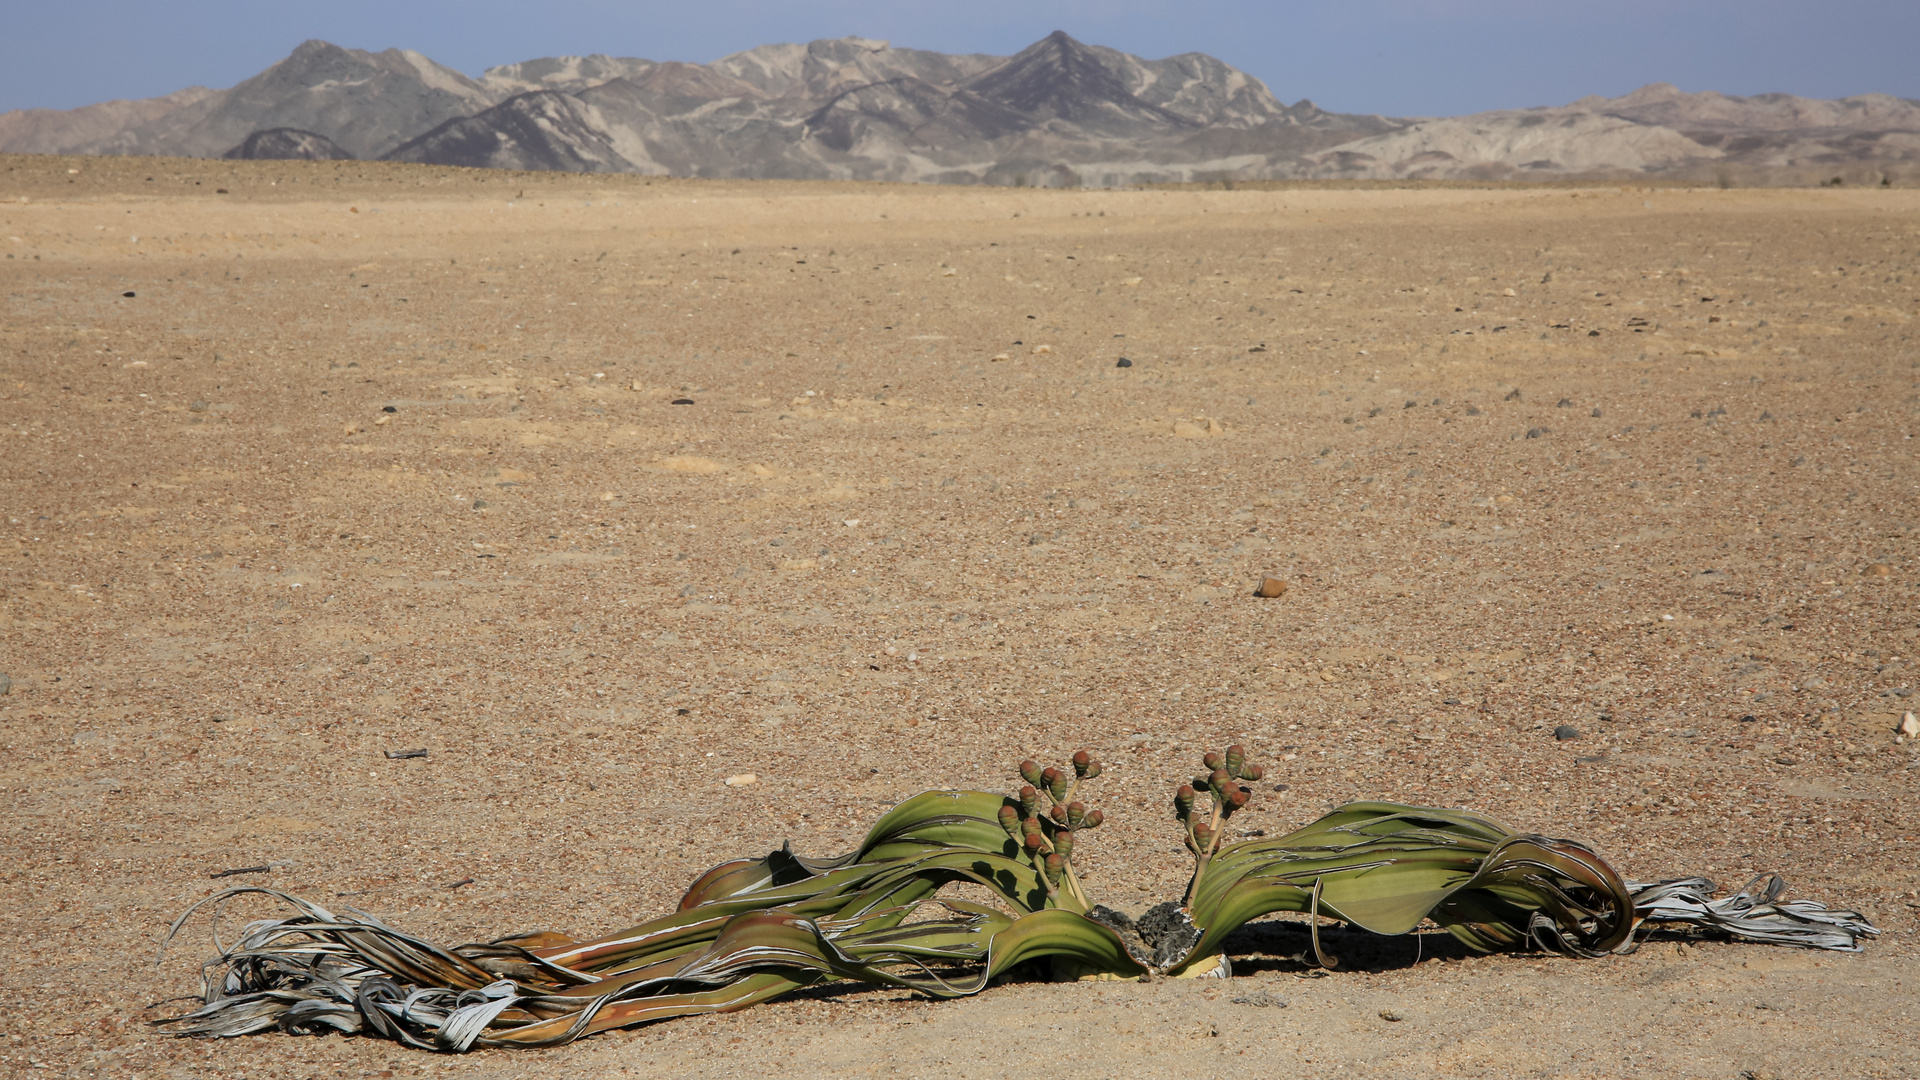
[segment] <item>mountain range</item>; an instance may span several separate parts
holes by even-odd
[[[602,56],[544,58],[491,68],[476,80],[407,49],[373,53],[310,40],[255,77],[223,91],[194,87],[153,99],[0,114],[0,152],[388,160],[474,167],[697,176],[1087,186],[1206,180],[1341,179],[1763,178],[1787,183],[1848,173],[1856,179],[1920,175],[1920,102],[1876,93],[1827,102],[1778,93],[1744,98],[1655,84],[1618,98],[1588,97],[1564,106],[1497,111],[1452,118],[1402,118],[1326,112],[1309,101],[1283,105],[1260,80],[1201,53],[1149,60],[1054,33],[1011,57],[943,54],[854,37],[757,47],[704,65]]]

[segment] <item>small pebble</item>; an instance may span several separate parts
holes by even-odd
[[[1873,563],[1864,569],[1863,574],[1868,577],[1886,577],[1892,574],[1892,567],[1885,563]]]
[[[1554,738],[1558,741],[1566,741],[1581,738],[1581,731],[1569,725],[1559,725],[1553,730]]]
[[[204,400],[194,400],[189,407],[190,411],[196,413],[205,413],[210,407],[208,402]]]
[[[472,509],[477,511],[489,508],[492,504],[485,500],[475,499],[472,504]]]
[[[10,695],[12,684],[10,677],[4,673],[0,673],[0,696]],[[1910,720],[1913,714],[1908,714]]]
[[[1526,438],[1531,439],[1538,438],[1549,433],[1549,429],[1542,427],[1529,428],[1526,434]]]
[[[1119,357],[1115,365],[1118,368],[1130,368],[1134,363],[1127,357]]]
[[[1261,583],[1254,591],[1254,595],[1264,598],[1276,598],[1285,594],[1288,589],[1287,583],[1280,579],[1272,577],[1263,577]]]
[[[694,405],[695,401],[690,398],[676,398],[671,401],[671,405]]]
[[[1570,399],[1564,398],[1558,401],[1556,407],[1561,408],[1569,408],[1573,407],[1573,403]]]
[[[1399,1022],[1405,1019],[1404,1015],[1394,1010],[1388,1009],[1378,1011],[1378,1015],[1382,1019],[1389,1022]]]
[[[1909,738],[1920,736],[1920,720],[1912,711],[1905,713],[1897,728],[1900,734]],[[8,685],[4,676],[0,676],[0,693],[5,693]]]
[[[128,298],[135,298],[136,293],[132,291],[127,291],[122,294],[123,297]]]
[[[1594,418],[1599,418],[1603,416],[1603,410],[1597,407],[1591,411],[1590,416]]]
[[[725,785],[731,787],[739,787],[755,784],[759,781],[756,773],[744,773],[728,777],[724,781]]]

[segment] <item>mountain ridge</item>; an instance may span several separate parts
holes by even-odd
[[[1864,170],[1883,179],[1920,172],[1920,102],[1879,93],[1826,101],[1776,93],[1742,97],[1653,83],[1612,99],[1592,94],[1568,104],[1431,119],[1329,113],[1307,99],[1286,106],[1257,78],[1200,52],[1152,60],[1080,41],[1057,30],[1012,56],[937,53],[859,36],[760,46],[701,64],[599,54],[540,58],[488,68],[477,80],[403,48],[371,52],[311,39],[259,74],[228,89],[188,88],[159,98],[0,114],[0,152],[385,158],[447,165],[706,176],[1105,186],[1171,181],[1318,178],[1403,179],[1513,179],[1754,174],[1808,176]]]

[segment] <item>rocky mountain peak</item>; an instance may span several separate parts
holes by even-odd
[[[1157,126],[1192,127],[1196,122],[1140,99],[1094,49],[1057,30],[999,66],[978,75],[963,85],[968,91],[992,103],[1043,120],[1059,120],[1101,128],[1145,123]]]

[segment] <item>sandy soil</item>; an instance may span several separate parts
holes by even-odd
[[[486,174],[409,167],[0,158],[0,472],[4,784],[0,1073],[18,1076],[741,1076],[1150,1076],[1232,1067],[1349,1076],[1910,1076],[1920,871],[1909,821],[1920,744],[1894,738],[1914,680],[1920,192],[1564,189],[1052,192]],[[1227,983],[1009,985],[961,1002],[837,992],[535,1052],[438,1057],[368,1040],[280,1037],[187,1043],[149,1029],[210,950],[204,922],[156,969],[153,949],[174,913],[226,884],[259,884],[359,907],[446,942],[545,928],[592,934],[661,911],[711,862],[779,845],[834,854],[889,803],[925,787],[1007,787],[1019,758],[1091,747],[1111,765],[1096,795],[1110,822],[1084,850],[1097,898],[1130,909],[1177,895],[1186,868],[1165,800],[1203,750],[1240,737],[1271,770],[1245,828],[1284,829],[1357,796],[1475,807],[1525,828],[1590,840],[1630,877],[1784,871],[1796,894],[1861,908],[1887,930],[1859,956],[1669,943],[1606,961],[1467,955],[1443,937],[1331,938],[1344,969],[1308,978],[1298,923],[1268,923],[1239,942],[1243,976]],[[1279,600],[1249,595],[1264,573],[1291,583]]]

